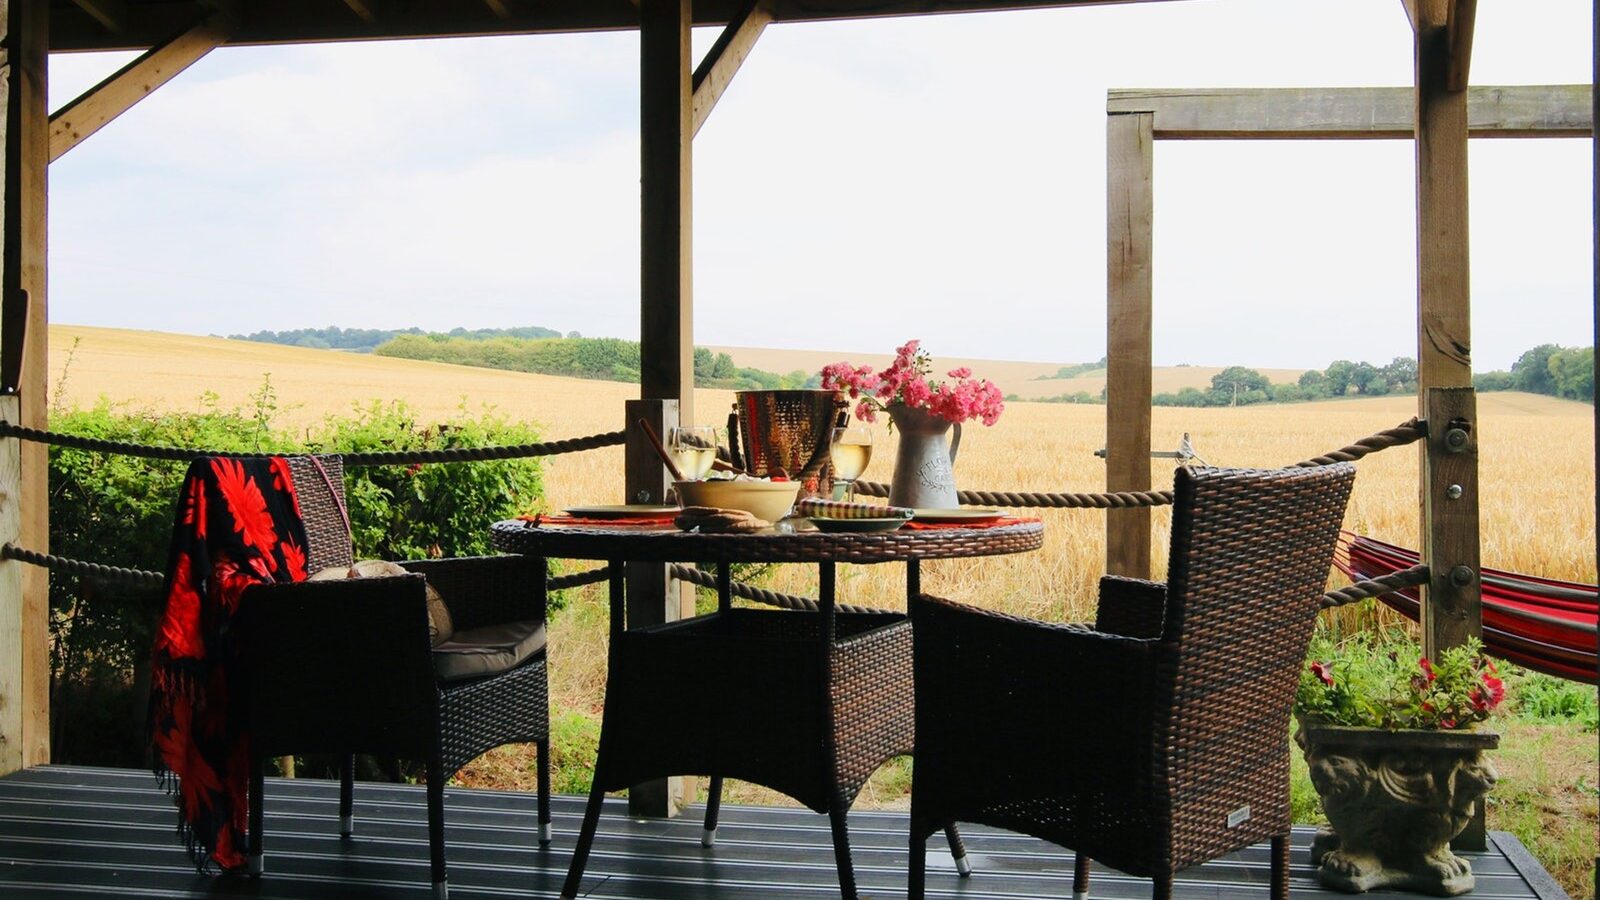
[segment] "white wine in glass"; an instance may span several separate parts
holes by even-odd
[[[864,426],[849,426],[833,429],[830,451],[834,480],[849,485],[849,494],[853,498],[854,484],[863,474],[870,461],[872,453],[872,431]]]
[[[702,480],[712,470],[716,455],[716,432],[712,426],[681,426],[670,429],[666,448],[685,479],[695,481]]]

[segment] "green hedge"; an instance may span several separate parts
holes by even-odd
[[[53,756],[59,762],[136,766],[144,762],[143,713],[151,635],[163,605],[159,594],[52,574],[50,586]],[[223,409],[208,395],[194,412],[163,412],[101,403],[93,408],[53,412],[52,428],[61,432],[149,444],[235,451],[312,452],[439,449],[536,442],[536,429],[486,413],[474,416],[464,408],[446,422],[425,425],[401,403],[372,403],[293,436],[272,426],[275,403],[269,382],[247,408]],[[543,494],[540,463],[536,458],[474,463],[356,468],[347,471],[345,481],[357,558],[404,559],[489,554],[487,523],[537,509]],[[56,554],[124,567],[164,570],[178,488],[188,464],[51,447],[50,456],[51,551]]]

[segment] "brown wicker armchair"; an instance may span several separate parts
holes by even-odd
[[[1168,584],[1104,578],[1096,627],[1038,622],[989,612],[922,595],[912,605],[916,706],[916,768],[911,811],[910,898],[924,896],[926,838],[949,820],[978,822],[1042,838],[1077,851],[1074,893],[1087,896],[1089,859],[1153,880],[1156,899],[1171,897],[1173,873],[1264,839],[1272,841],[1272,897],[1287,897],[1289,813],[1289,712],[1355,472],[1343,464],[1298,470],[1177,470]]]
[[[357,752],[426,762],[432,880],[437,898],[447,896],[443,838],[443,787],[450,776],[483,752],[509,742],[535,742],[538,754],[538,815],[540,844],[550,842],[548,691],[543,637],[545,560],[516,556],[405,562],[410,575],[255,586],[241,600],[243,673],[252,751],[249,811],[249,864],[252,875],[262,871],[262,762],[269,757],[296,753],[341,755],[340,831],[347,838],[353,831],[353,762]],[[343,510],[343,470],[337,457],[290,459],[307,534],[309,571],[352,564],[352,545]],[[449,653],[483,656],[503,652],[505,623],[518,623],[526,635],[511,666],[465,677],[442,658]],[[424,580],[447,599],[457,636],[438,648],[431,647]]]

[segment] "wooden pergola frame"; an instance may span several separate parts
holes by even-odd
[[[361,0],[0,0],[0,129],[0,417],[34,427],[46,426],[46,227],[48,164],[216,46],[617,29],[640,29],[641,125],[641,400],[628,403],[627,422],[646,417],[661,427],[692,415],[692,139],[767,23],[1084,5],[1151,0],[697,0],[410,0],[403,4]],[[1470,366],[1467,356],[1466,90],[1476,0],[1401,0],[1416,37],[1415,135],[1418,151],[1419,231],[1419,306],[1424,342],[1418,361],[1423,385],[1463,388],[1453,395],[1471,420]],[[48,761],[48,584],[45,571],[4,560],[0,565],[0,773]],[[47,458],[43,445],[0,440],[0,541],[48,551]],[[51,117],[46,104],[49,51],[143,49],[143,55]],[[1116,299],[1149,279],[1148,249],[1113,245],[1112,330],[1119,335],[1148,331],[1148,307]],[[686,606],[660,566],[630,570],[630,620],[641,625],[679,617]],[[1110,414],[1129,408],[1135,395],[1148,399],[1148,349],[1123,356],[1113,341]],[[1136,485],[1128,460],[1135,454],[1147,480],[1148,408],[1143,431],[1118,429],[1107,474],[1113,488]],[[659,499],[666,488],[660,467],[648,461],[643,447],[627,450],[626,499]],[[1137,157],[1156,135],[1155,114],[1113,115],[1114,145]],[[682,798],[677,786],[662,784],[633,791],[635,812],[671,813]],[[692,60],[689,35],[694,25],[719,25],[725,31],[702,63]],[[1112,191],[1149,194],[1149,169],[1123,171]],[[1474,588],[1440,608],[1465,616]],[[1115,556],[1113,570],[1137,571],[1139,559]],[[1430,485],[1460,478],[1441,469],[1429,472]],[[1476,572],[1475,524],[1472,548],[1459,548]],[[1118,513],[1116,529],[1140,516]],[[1447,534],[1466,535],[1466,525],[1448,525]],[[663,702],[671,702],[673,686],[663,686]]]

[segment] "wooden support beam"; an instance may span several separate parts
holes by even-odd
[[[648,399],[676,399],[684,422],[693,422],[692,311],[692,156],[689,0],[642,0],[641,27],[641,396]]]
[[[344,0],[347,7],[366,23],[375,24],[378,19],[374,6],[375,0]]]
[[[677,419],[693,423],[692,230],[692,181],[691,0],[643,0],[640,11],[641,137],[641,396],[647,401],[675,401]],[[673,816],[687,803],[681,782],[658,781],[630,789],[629,808],[636,815]],[[629,602],[670,616],[679,599],[664,576],[649,583],[648,594],[629,591]],[[673,692],[693,686],[663,684],[662,703],[670,703]],[[660,465],[652,460],[654,485],[662,478]],[[629,491],[630,502],[636,502],[636,489]]]
[[[1453,62],[1449,20],[1457,0],[1419,0],[1415,41],[1419,412],[1429,423],[1429,438],[1421,448],[1421,557],[1432,575],[1420,605],[1425,654],[1432,656],[1482,634],[1477,439],[1478,435],[1471,367],[1468,188],[1468,91],[1451,87]],[[1451,845],[1459,849],[1483,849],[1487,843],[1481,802],[1473,820]]]
[[[1108,92],[1107,114],[1146,112],[1155,115],[1154,135],[1157,140],[1413,139],[1416,132],[1416,95],[1414,87],[1387,88],[1221,89],[1115,90]],[[1469,89],[1466,96],[1469,136],[1476,138],[1589,138],[1594,128],[1593,87],[1587,84],[1546,86],[1488,86]]]
[[[1413,29],[1416,27],[1416,0],[1401,0],[1402,5],[1406,14],[1407,18]]]
[[[1449,7],[1446,26],[1449,61],[1446,82],[1450,91],[1464,91],[1468,86],[1475,25],[1476,0],[1452,0]]]
[[[494,15],[503,20],[508,20],[512,18],[513,14],[509,0],[484,0],[485,4],[491,11]]]
[[[1151,488],[1151,435],[1153,290],[1152,283],[1153,233],[1153,114],[1111,114],[1107,120],[1108,309],[1106,486],[1108,491],[1145,491]],[[1107,573],[1148,579],[1150,573],[1151,537],[1149,507],[1107,510]]]
[[[49,160],[54,161],[228,39],[236,21],[226,13],[219,11],[211,14],[198,24],[154,47],[66,105],[49,119]]]
[[[109,31],[120,34],[127,29],[127,10],[125,0],[74,0],[75,4],[86,12]]]
[[[771,0],[750,0],[737,17],[728,23],[695,71],[692,80],[693,104],[693,120],[692,133],[697,134],[764,30],[773,18]]]
[[[9,357],[0,362],[0,370],[19,373],[16,395],[0,398],[0,418],[38,428],[47,428],[46,236],[48,149],[48,0],[15,0],[0,4],[0,65],[4,108],[0,192],[0,323],[23,334],[7,334],[0,343]],[[48,575],[43,569],[0,561],[0,773],[50,761]],[[0,538],[48,551],[47,449],[43,444],[0,441]]]

